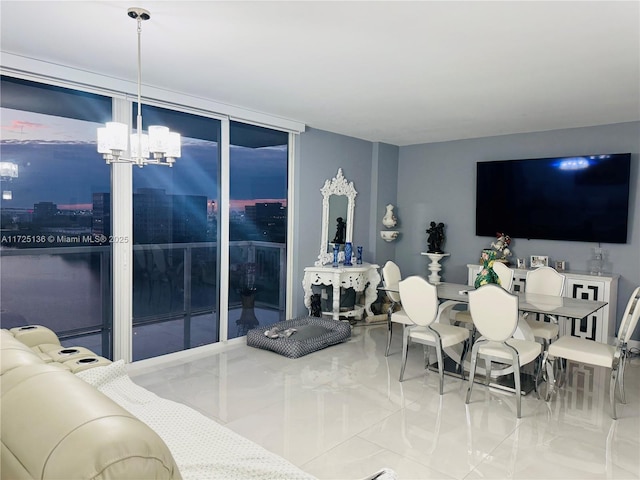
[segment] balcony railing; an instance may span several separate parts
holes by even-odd
[[[90,336],[99,335],[102,355],[111,356],[112,312],[111,250],[110,246],[72,246],[64,247],[12,249],[0,248],[0,260],[2,264],[1,292],[3,301],[2,328],[10,328],[19,322],[45,325],[55,331],[62,340]],[[200,242],[196,243],[133,245],[133,327],[182,320],[184,332],[183,349],[191,348],[191,319],[197,315],[212,315],[219,320],[218,282],[227,275],[219,270],[217,263],[217,242]],[[255,263],[256,307],[278,311],[283,319],[284,315],[286,284],[286,264],[285,245],[258,241],[236,241],[230,243],[229,309],[240,308],[241,304],[239,279],[234,275],[237,266],[249,263]]]

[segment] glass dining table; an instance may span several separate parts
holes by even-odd
[[[544,314],[569,318],[582,319],[592,314],[601,308],[607,305],[607,302],[572,298],[530,293],[524,292],[515,293],[519,300],[519,311]],[[468,303],[468,291],[474,290],[474,287],[468,285],[452,283],[439,283],[437,287],[438,296],[441,300]]]
[[[572,298],[522,292],[517,292],[519,303],[519,310],[523,312],[551,315],[557,317],[580,319],[590,316],[598,310],[607,305],[607,302]],[[468,292],[474,290],[473,286],[462,284],[444,282],[436,285],[438,297],[441,301],[439,308],[438,321],[442,321],[442,315],[449,307],[468,302]],[[379,287],[380,291],[400,292],[397,285]]]
[[[519,311],[553,316],[560,319],[564,318],[583,319],[605,306],[607,302],[529,293],[525,292],[517,292]],[[455,323],[450,312],[458,305],[468,303],[468,292],[474,290],[473,286],[462,284],[444,282],[436,285],[438,297],[440,301],[437,322]],[[514,392],[511,366],[506,366],[502,369],[496,368],[494,364],[490,386],[500,389]],[[460,345],[444,349],[450,363],[449,368],[445,367],[445,372],[452,375],[457,376],[455,365],[460,362],[462,351]],[[513,338],[527,340],[535,340],[527,322],[521,318]],[[533,390],[534,381],[532,375],[524,373],[521,380],[522,394],[525,395]],[[478,382],[484,382],[484,368],[478,365],[476,378]],[[397,292],[399,291],[397,285],[382,286],[378,290]],[[469,371],[470,366],[469,361],[465,360],[464,371]],[[437,365],[432,367],[437,370]]]

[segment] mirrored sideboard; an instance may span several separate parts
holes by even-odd
[[[603,343],[613,344],[616,333],[616,321],[617,295],[619,275],[612,274],[602,275],[592,275],[586,272],[568,271],[558,271],[565,276],[564,296],[566,297],[609,302],[608,304],[593,314],[583,319],[570,319],[562,317],[559,323],[560,335],[568,335],[592,340]],[[529,269],[514,268],[514,275],[513,292],[526,292],[526,275]],[[481,266],[476,264],[468,264],[468,284],[473,285]]]
[[[351,266],[332,267],[332,265],[308,267],[304,269],[303,285],[304,293],[304,303],[311,315],[311,297],[314,285],[323,285],[333,288],[332,311],[323,311],[322,315],[331,315],[334,320],[340,320],[341,317],[361,319],[364,311],[372,317],[371,305],[377,298],[377,287],[380,282],[379,266],[375,264],[364,263]],[[364,299],[362,304],[357,304],[349,311],[340,311],[341,288],[352,288],[357,292],[364,292]]]

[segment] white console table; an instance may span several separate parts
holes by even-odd
[[[568,335],[596,341],[603,343],[613,344],[613,339],[616,334],[616,323],[617,291],[619,275],[610,274],[606,275],[592,275],[586,272],[568,271],[558,271],[565,276],[564,297],[576,298],[609,302],[608,304],[593,314],[583,319],[570,319],[561,317],[563,321],[559,321],[560,335]],[[526,273],[531,269],[522,269],[514,268],[514,275],[513,292],[526,292]],[[481,266],[476,264],[468,264],[468,284],[473,285]]]
[[[305,268],[303,277],[304,301],[305,306],[311,311],[311,304],[312,286],[317,285],[333,286],[333,308],[331,312],[323,312],[323,315],[332,315],[333,320],[339,320],[341,316],[360,319],[364,310],[372,317],[371,305],[377,298],[377,287],[381,279],[378,270],[379,266],[375,264],[363,263],[350,266],[341,265],[334,267],[330,264]],[[340,288],[352,288],[357,292],[365,292],[364,305],[355,305],[352,311],[340,312]]]

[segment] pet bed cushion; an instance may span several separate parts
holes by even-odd
[[[279,322],[271,325],[250,330],[247,334],[247,345],[257,348],[273,351],[289,358],[297,358],[347,340],[351,335],[351,328],[349,323],[330,319],[305,316],[295,319]],[[276,338],[270,338],[265,335],[265,331],[274,331],[275,328],[279,333],[291,328],[296,330],[291,336],[281,335]]]

